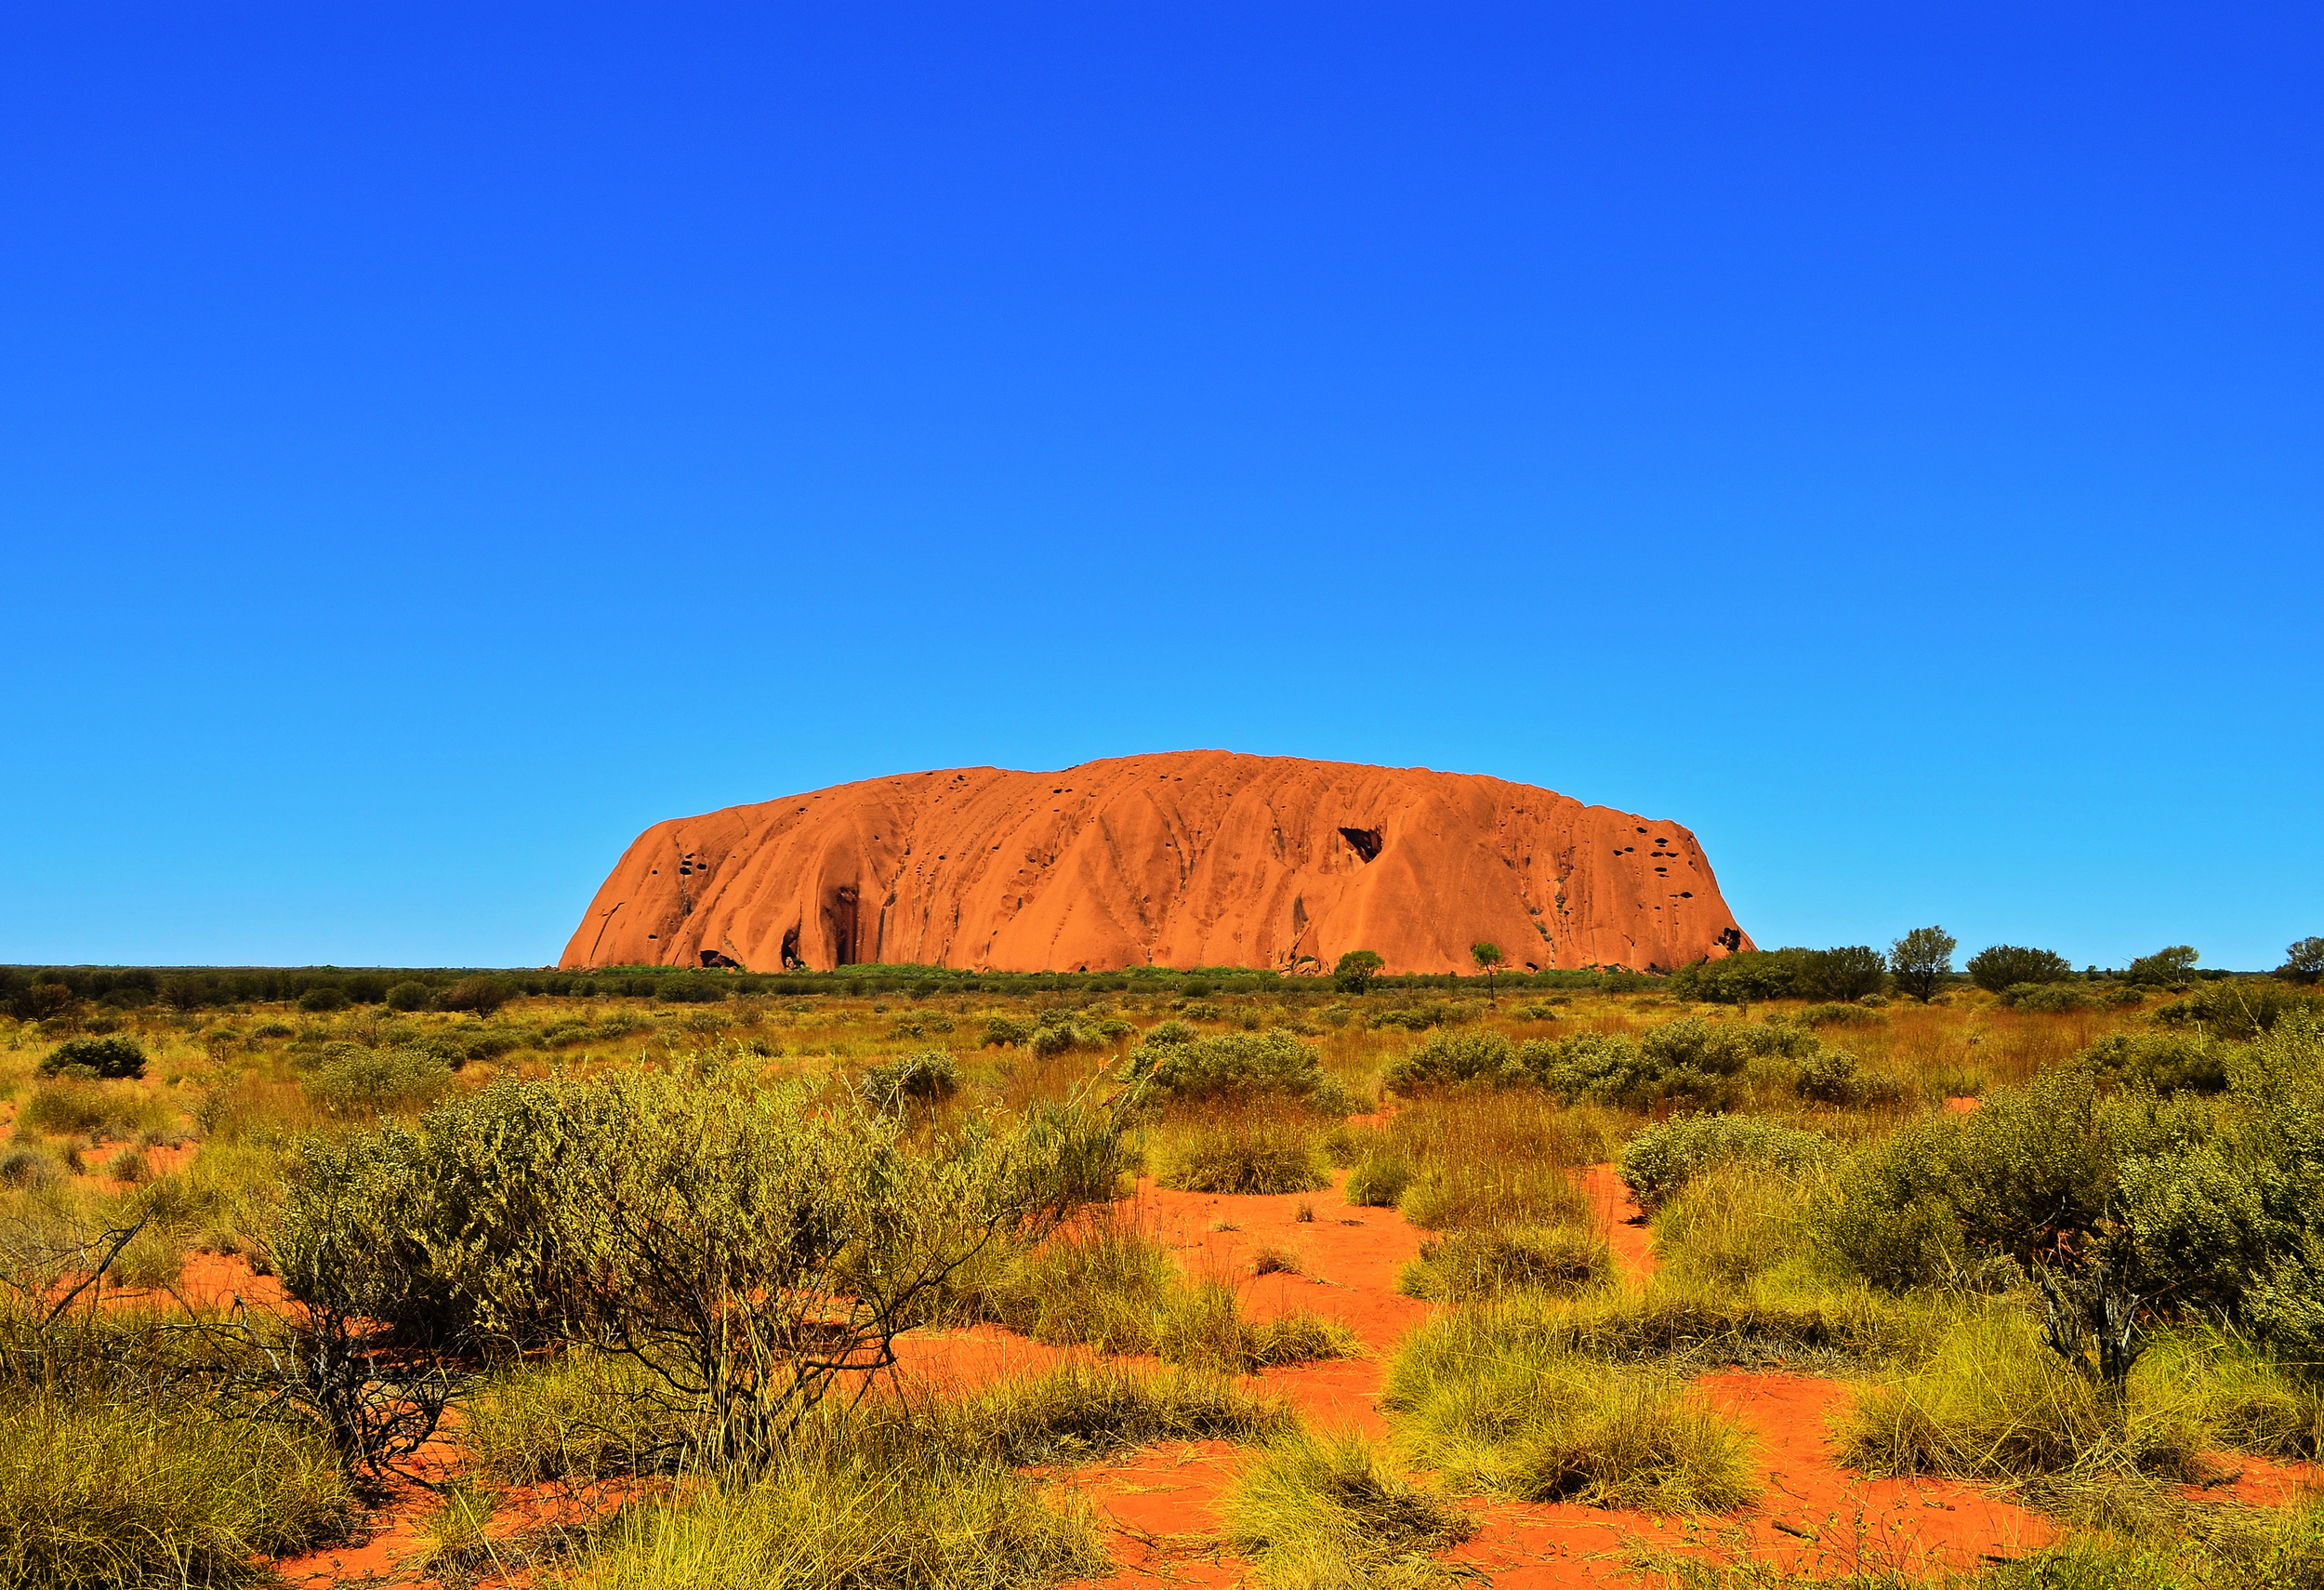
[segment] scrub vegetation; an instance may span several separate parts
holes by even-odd
[[[1448,1584],[1486,1507],[1522,1503],[1722,1518],[1764,1504],[1764,1455],[1705,1376],[1776,1370],[1844,1381],[1832,1450],[1859,1473],[1974,1481],[2053,1517],[2059,1544],[1974,1574],[1996,1584],[2296,1585],[2324,1579],[2324,1528],[2310,1507],[2238,1508],[2221,1488],[2237,1461],[2313,1462],[2324,1438],[2324,1013],[2302,944],[2278,977],[2211,976],[2176,946],[2118,974],[2078,973],[2048,951],[1997,945],[1951,972],[1949,939],[1934,928],[1872,947],[1742,955],[1654,978],[1627,971],[1414,979],[1364,965],[1300,980],[1235,971],[1011,976],[895,967],[814,974],[0,970],[0,1581],[30,1586],[262,1583],[272,1561],[363,1532],[366,1510],[427,1492],[426,1570],[452,1584],[515,1560],[541,1585],[1036,1586],[1109,1573],[1121,1538],[1067,1473],[1168,1442],[1242,1448],[1207,1540],[1264,1585]],[[1220,1273],[1153,1223],[1155,1187],[1189,1199],[1279,1200],[1285,1232],[1328,1212],[1411,1233],[1395,1285],[1417,1323],[1367,1345],[1291,1238],[1254,1242],[1242,1274]],[[1271,1376],[1371,1356],[1387,1434],[1367,1439],[1302,1415]],[[981,1377],[916,1375],[913,1347],[1002,1339],[1036,1356]],[[526,1535],[514,1491],[609,1497],[586,1527]],[[1608,1201],[1627,1194],[1651,1222],[1651,1270],[1618,1257]],[[1643,1569],[1671,1583],[1778,1583],[1715,1555]]]

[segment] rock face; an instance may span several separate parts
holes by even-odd
[[[1395,972],[1472,972],[1472,943],[1499,943],[1511,969],[1605,965],[1655,971],[1749,947],[1689,830],[1485,776],[1195,750],[1096,762],[1051,775],[979,767],[885,777],[656,824],[633,842],[600,890],[559,962],[568,968],[626,964],[740,965],[758,971],[880,962],[1030,971],[1114,970],[1145,964],[1326,970],[1347,949],[1371,948]]]

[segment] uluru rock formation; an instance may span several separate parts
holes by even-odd
[[[559,962],[568,968],[625,964],[737,965],[759,971],[878,962],[1027,971],[1115,970],[1149,964],[1320,971],[1354,947],[1380,953],[1392,972],[1472,972],[1472,943],[1499,943],[1511,969],[1599,966],[1660,970],[1751,947],[1722,898],[1708,862],[1688,829],[1487,776],[1190,750],[1102,761],[1050,774],[976,767],[885,777],[656,824],[635,840],[598,893]]]

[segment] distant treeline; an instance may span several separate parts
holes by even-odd
[[[266,1002],[290,1002],[319,1010],[390,1002],[403,1007],[472,1008],[479,984],[515,996],[621,997],[678,1002],[716,1001],[733,997],[897,994],[921,998],[984,992],[999,995],[1114,991],[1199,997],[1274,992],[1332,993],[1331,979],[1230,967],[1142,968],[1103,973],[1010,973],[906,965],[854,965],[832,971],[772,974],[665,967],[614,967],[587,973],[477,968],[0,967],[0,1006],[26,1020],[51,1015],[65,1002],[127,1009],[154,1005],[182,1010]],[[1638,990],[1662,980],[1625,971],[1498,972],[1493,982],[1499,988]],[[1374,990],[1484,987],[1486,977],[1446,974],[1383,975],[1371,981]]]

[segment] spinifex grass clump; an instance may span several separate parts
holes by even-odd
[[[1393,1362],[1382,1405],[1395,1411],[1399,1452],[1442,1473],[1456,1489],[1488,1491],[1531,1501],[1565,1501],[1668,1512],[1723,1512],[1755,1497],[1747,1435],[1710,1408],[1669,1368],[1651,1364],[1615,1364],[1576,1353],[1571,1334],[1536,1308],[1477,1306],[1445,1314],[1415,1329]]]
[[[1389,1124],[1383,1159],[1392,1155],[1410,1171],[1398,1204],[1408,1223],[1433,1230],[1533,1226],[1587,1227],[1591,1222],[1589,1199],[1574,1173],[1604,1157],[1607,1122],[1598,1112],[1563,1108],[1538,1094],[1460,1091],[1422,1098],[1396,1113]]]
[[[1418,1257],[1400,1271],[1396,1290],[1406,1295],[1431,1300],[1463,1303],[1489,1301],[1521,1290],[1570,1295],[1604,1281],[1613,1271],[1605,1235],[1586,1226],[1504,1226],[1454,1231],[1423,1242]]]
[[[1816,1271],[1822,1267],[1814,1217],[1829,1192],[1829,1164],[1812,1160],[1792,1172],[1746,1160],[1719,1165],[1689,1179],[1655,1212],[1655,1248],[1663,1262],[1659,1279],[1667,1285],[1742,1289],[1787,1265]]]
[[[2188,1389],[2152,1373],[2135,1374],[2119,1398],[2069,1369],[2043,1345],[2039,1329],[2024,1308],[2007,1303],[1971,1307],[1942,1332],[1925,1357],[1864,1386],[1847,1421],[1844,1450],[1851,1460],[1881,1475],[1932,1473],[1978,1479],[2020,1480],[2086,1471],[2137,1472],[2183,1480],[2199,1477],[2198,1458],[2208,1438],[2199,1400]]]
[[[1087,1345],[1105,1354],[1153,1354],[1173,1363],[1233,1373],[1248,1373],[1273,1365],[1354,1356],[1361,1342],[1346,1326],[1302,1310],[1261,1323],[1244,1318],[1235,1287],[1216,1279],[1191,1280],[1182,1275],[1166,1247],[1125,1218],[1109,1211],[1094,1212],[1059,1233],[1004,1275],[984,1279],[977,1292],[961,1296],[960,1310],[969,1317],[996,1319],[1047,1343]]]
[[[1179,1115],[1160,1127],[1156,1156],[1158,1184],[1178,1190],[1244,1195],[1269,1195],[1314,1191],[1329,1185],[1317,1150],[1317,1129],[1312,1118],[1298,1109],[1254,1101],[1244,1105],[1214,1106]]]
[[[1240,1475],[1221,1507],[1231,1547],[1252,1560],[1260,1583],[1273,1590],[1328,1590],[1341,1586],[1372,1585],[1414,1587],[1451,1583],[1429,1556],[1473,1535],[1477,1524],[1466,1512],[1397,1475],[1372,1443],[1354,1434],[1319,1437],[1301,1431],[1283,1437]]]
[[[141,1584],[238,1585],[261,1580],[260,1559],[296,1551],[340,1530],[350,1512],[348,1487],[326,1443],[237,1411],[178,1398],[108,1394],[97,1387],[66,1395],[10,1386],[0,1405],[0,1583],[23,1590],[82,1590],[86,1586]]]
[[[984,1452],[947,1442],[941,1426],[873,1401],[847,1419],[819,1417],[773,1462],[750,1476],[680,1489],[626,1509],[597,1548],[572,1570],[567,1583],[589,1590],[822,1590],[834,1585],[877,1590],[925,1590],[954,1585],[1025,1590],[1106,1571],[1108,1565],[1088,1503],[1070,1491],[1046,1489]]]

